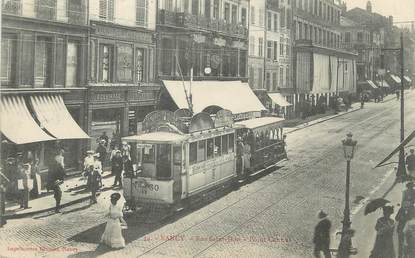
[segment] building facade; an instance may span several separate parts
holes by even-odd
[[[1,64],[2,126],[2,161],[21,152],[25,159],[38,159],[40,168],[44,169],[53,158],[58,144],[65,148],[65,162],[69,170],[78,168],[83,141],[77,139],[87,137],[79,127],[86,129],[86,121],[84,117],[85,106],[86,102],[84,97],[86,81],[87,54],[88,46],[87,5],[85,1],[77,0],[4,0],[2,4],[1,51]],[[14,129],[7,127],[13,125],[13,117],[20,120]],[[69,131],[61,132],[59,128],[64,127],[65,123]],[[20,126],[27,125],[19,132]],[[10,116],[10,121],[3,120]]]
[[[89,57],[87,95],[88,102],[87,111],[87,132],[92,137],[91,148],[95,149],[97,144],[94,140],[104,132],[110,137],[119,137],[137,133],[140,129],[140,123],[146,114],[154,110],[160,85],[156,81],[156,62],[155,58],[156,52],[155,32],[156,24],[156,2],[152,0],[127,0],[123,1],[105,0],[89,0],[89,21],[91,29],[89,39]]]
[[[330,0],[297,0],[292,2],[294,11],[293,36],[295,40],[293,63],[294,67],[294,81],[296,93],[297,113],[303,113],[317,106],[325,106],[330,105],[330,99],[334,99],[334,96],[345,96],[356,91],[356,71],[355,62],[356,54],[341,48],[341,33],[340,28],[341,6],[339,2]]]

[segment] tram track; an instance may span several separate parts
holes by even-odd
[[[289,172],[284,174],[278,174],[281,175],[269,181],[265,186],[247,194],[232,203],[210,215],[202,220],[190,226],[174,235],[181,235],[202,224],[212,218],[220,214],[233,207],[245,199],[250,198],[263,191],[269,187],[279,183],[286,178],[292,176],[298,176],[304,173],[304,169],[317,162],[326,159],[328,155],[338,148],[338,146],[333,146],[328,149],[314,158],[305,163],[301,166],[295,168]],[[335,134],[325,141],[331,141],[331,139],[337,138],[337,134],[347,128],[348,130],[353,131],[352,129],[360,126],[363,124],[369,124],[370,126],[366,127],[367,130],[378,127],[379,122],[378,118],[389,112],[393,112],[395,105],[392,106],[365,119],[351,125],[349,124],[340,128],[339,132],[333,133]],[[141,257],[149,253],[168,242],[170,240],[164,240],[144,252],[136,257]],[[288,191],[288,193],[283,195],[284,197],[264,208],[261,213],[278,204],[288,196],[292,194],[292,191]],[[226,236],[239,229],[248,222],[257,217],[260,213],[258,213],[250,218],[240,225],[236,227],[225,235]],[[352,121],[353,117],[347,115],[341,117],[343,118],[342,122]],[[217,243],[216,241],[197,254],[202,253]],[[369,123],[372,121],[377,121],[378,123]],[[317,178],[311,182],[315,182],[319,180]]]

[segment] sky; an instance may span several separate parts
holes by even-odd
[[[371,0],[373,12],[376,12],[386,16],[392,15],[394,17],[394,21],[415,21],[415,0]],[[349,10],[355,7],[359,7],[365,9],[366,9],[367,0],[344,0],[347,4],[347,9]]]

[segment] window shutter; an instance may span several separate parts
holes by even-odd
[[[107,0],[100,0],[99,5],[99,17],[105,19],[107,18]]]
[[[109,21],[113,21],[114,19],[115,8],[114,4],[114,0],[108,0],[108,19]]]

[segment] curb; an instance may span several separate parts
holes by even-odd
[[[294,129],[286,133],[287,134],[289,134],[299,130],[307,128],[320,123],[330,120],[334,118],[342,116],[350,113],[355,112],[362,109],[358,108],[356,108],[349,111],[335,115],[311,124],[307,124],[306,126],[299,128]]]

